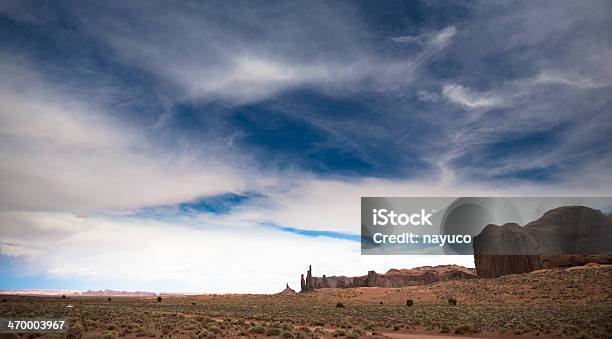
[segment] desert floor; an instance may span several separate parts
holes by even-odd
[[[399,288],[322,289],[309,293],[282,295],[231,295],[165,296],[160,303],[154,298],[113,297],[111,301],[104,297],[46,297],[0,296],[0,317],[68,317],[71,327],[67,337],[113,338],[118,337],[171,337],[194,338],[217,337],[344,337],[441,338],[453,336],[491,338],[496,337],[546,338],[552,337],[612,338],[612,267],[595,265],[565,269],[554,269],[490,279],[465,280]],[[457,299],[457,306],[448,305],[448,298]],[[413,300],[414,306],[406,306],[406,300]]]

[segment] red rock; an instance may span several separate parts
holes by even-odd
[[[522,227],[514,223],[505,224],[501,226],[493,225],[487,225],[480,234],[474,237],[474,254],[476,270],[479,277],[496,277],[507,274],[530,272],[544,268],[583,265],[590,262],[594,262],[603,264],[612,263],[612,219],[598,210],[582,206],[565,206],[548,211],[540,218]]]
[[[412,269],[390,269],[386,274],[380,274],[370,270],[366,276],[349,277],[343,276],[333,276],[329,277],[325,275],[322,278],[312,277],[311,267],[309,269],[305,286],[301,291],[309,291],[321,288],[341,288],[364,287],[390,287],[397,288],[405,286],[428,284],[440,281],[477,278],[474,271],[465,267],[453,265],[432,266],[425,266]],[[308,284],[309,278],[312,284]],[[312,286],[311,290],[308,286]]]

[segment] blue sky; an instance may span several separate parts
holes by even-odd
[[[359,256],[359,196],[514,195],[610,195],[612,155],[612,14],[609,1],[462,2],[416,1],[252,2],[248,1],[186,2],[134,1],[79,2],[3,1],[0,5],[0,217],[0,289],[44,287],[256,292],[277,290],[311,264],[328,274],[360,274],[371,269],[449,262],[471,265],[470,258],[364,258]],[[265,272],[248,282],[242,278],[257,273],[260,264]],[[222,272],[213,280],[210,272]]]

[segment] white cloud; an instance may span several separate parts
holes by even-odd
[[[581,76],[570,72],[553,71],[547,70],[549,71],[543,71],[533,78],[526,81],[536,85],[541,85],[554,84],[563,85],[580,89],[586,89],[601,88],[610,85],[610,79],[603,79],[595,80],[585,76]]]
[[[383,273],[391,267],[410,267],[451,262],[473,267],[473,259],[469,256],[424,256],[414,257],[392,256],[360,256],[359,243],[327,238],[311,238],[260,228],[225,230],[187,227],[140,219],[96,217],[79,218],[63,213],[21,213],[22,222],[14,225],[20,228],[21,232],[2,231],[2,240],[15,245],[2,244],[2,254],[11,256],[25,255],[30,265],[28,274],[43,273],[52,278],[72,279],[76,277],[92,288],[114,288],[135,290],[243,293],[253,292],[262,293],[279,292],[287,282],[294,288],[299,289],[299,277],[311,263],[316,274],[365,275],[370,268]],[[72,231],[53,241],[40,237],[32,239],[28,236],[39,231],[31,226],[40,223],[43,219],[46,226],[61,224]],[[26,246],[32,251],[24,254],[18,245]],[[0,213],[0,223],[6,222],[6,214]]]
[[[452,263],[473,266],[473,257],[466,256],[360,256],[360,243],[323,237],[311,238],[259,226],[259,222],[267,220],[283,225],[307,229],[337,231],[359,234],[360,196],[555,196],[610,195],[610,190],[602,187],[599,191],[581,181],[570,181],[562,187],[554,185],[517,185],[492,187],[488,185],[450,185],[421,180],[409,181],[370,179],[349,182],[336,180],[301,179],[294,188],[282,193],[270,195],[267,206],[244,206],[230,214],[213,216],[205,214],[189,218],[177,218],[166,222],[137,217],[123,217],[95,214],[83,219],[68,213],[32,212],[0,212],[1,254],[26,258],[29,264],[24,274],[42,273],[50,277],[65,279],[77,277],[90,288],[114,288],[138,290],[210,292],[278,292],[286,282],[297,289],[299,276],[309,264],[313,265],[316,274],[362,275],[372,268],[381,273],[393,267],[399,268]]]
[[[410,36],[408,35],[404,36],[392,37],[391,40],[400,43],[406,43],[431,44],[439,46],[443,46],[450,42],[451,38],[457,33],[456,27],[450,26],[445,28],[438,31],[429,32],[414,36]]]
[[[199,196],[244,189],[244,182],[238,172],[211,154],[201,155],[181,150],[170,152],[156,145],[139,129],[123,125],[104,112],[106,108],[92,100],[74,99],[74,93],[67,95],[58,85],[54,91],[46,80],[29,70],[25,64],[14,60],[2,59],[0,65],[4,78],[0,88],[0,150],[3,160],[0,166],[0,210],[68,210],[78,213],[99,210],[125,209],[190,200]]]
[[[497,88],[479,92],[459,84],[446,84],[442,86],[441,97],[464,108],[468,115],[461,119],[450,122],[449,147],[440,155],[432,157],[434,162],[451,177],[456,178],[452,162],[481,147],[506,138],[512,140],[518,136],[547,130],[575,120],[578,113],[591,114],[592,107],[600,107],[601,103],[587,99],[573,102],[563,102],[571,95],[581,99],[588,90],[604,88],[612,84],[604,73],[598,76],[578,75],[570,71],[552,70],[542,70],[532,76],[506,81]],[[593,131],[610,129],[606,119],[595,114],[594,121],[586,119],[580,123],[575,123],[564,132],[563,141],[552,151],[544,154],[538,153],[528,156],[522,155],[519,161],[509,153],[503,160],[489,161],[486,172],[488,177],[533,169],[542,169],[567,160],[576,155],[582,144],[592,141],[595,136],[584,132],[585,128]],[[487,116],[486,111],[502,107],[506,113]],[[479,175],[464,169],[463,175]]]
[[[192,219],[187,218],[171,223],[134,218],[105,216],[94,212],[113,210],[123,211],[153,205],[178,203],[199,196],[246,189],[241,173],[224,163],[175,150],[169,152],[148,141],[145,135],[132,127],[122,125],[105,113],[105,106],[93,100],[83,102],[76,90],[69,95],[61,85],[52,90],[45,79],[29,69],[26,63],[3,59],[0,65],[9,81],[0,84],[0,152],[5,160],[0,167],[1,174],[0,248],[1,254],[23,259],[28,263],[21,274],[28,275],[43,274],[48,277],[66,279],[76,278],[93,288],[141,289],[219,292],[276,292],[288,281],[294,286],[306,265],[311,263],[320,273],[360,275],[372,267],[382,272],[389,268],[448,262],[449,258],[435,257],[410,261],[400,257],[359,257],[359,243],[327,238],[309,238],[258,227],[260,221],[271,220],[291,226],[317,229],[304,214],[302,222],[293,223],[301,213],[309,213],[322,207],[315,203],[328,188],[342,188],[342,183],[304,183],[298,175],[296,183],[303,191],[269,195],[268,208],[247,206],[227,216],[202,215]],[[351,202],[336,200],[346,209],[324,226],[329,230],[341,231],[349,229],[348,223],[332,224],[351,213]],[[254,74],[278,77],[276,70],[265,67]],[[260,180],[266,183],[265,174],[256,173],[254,186]],[[295,202],[311,204],[304,210],[296,210]],[[470,264],[471,258],[459,257],[456,262]],[[295,200],[289,204],[279,204],[290,198]],[[324,259],[330,257],[338,259],[331,262]],[[85,218],[74,216],[83,213]]]
[[[489,93],[480,93],[472,91],[471,89],[457,84],[450,84],[448,85],[444,85],[442,91],[442,95],[446,97],[451,101],[459,104],[471,109],[489,108],[503,106],[503,99]]]
[[[197,100],[221,100],[231,104],[238,104],[264,100],[284,91],[305,87],[319,91],[341,95],[363,91],[386,91],[410,85],[420,66],[449,44],[456,31],[454,26],[423,34],[415,39],[424,42],[418,52],[409,57],[390,56],[377,50],[368,40],[367,26],[358,15],[351,15],[352,10],[339,3],[312,6],[309,2],[269,6],[263,11],[251,11],[240,6],[231,8],[195,5],[188,8],[177,6],[170,8],[154,1],[137,5],[122,4],[122,15],[111,21],[98,19],[100,11],[114,10],[103,5],[95,6],[96,10],[85,8],[79,10],[85,30],[98,40],[113,49],[122,61],[152,73],[164,82],[175,86],[184,97]],[[270,22],[264,14],[268,12],[298,13],[292,20],[279,19]],[[219,21],[218,17],[227,15],[225,9],[240,23]]]

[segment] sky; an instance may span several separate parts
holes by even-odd
[[[215,293],[232,292],[270,293],[282,290],[286,283],[298,289],[299,276],[311,264],[315,275],[364,275],[368,271],[451,263],[474,267],[471,256],[361,256],[359,240],[360,196],[608,196],[612,195],[612,5],[609,1],[362,1],[7,1],[0,3],[0,289],[104,289]]]

